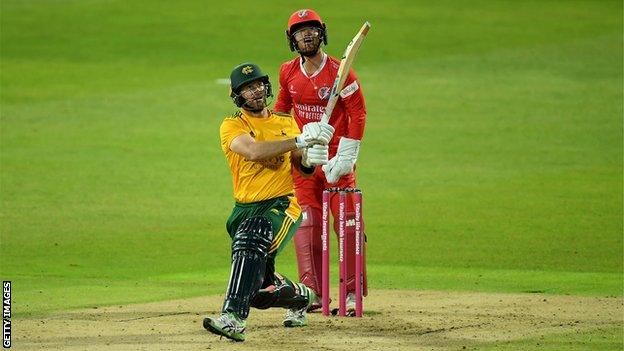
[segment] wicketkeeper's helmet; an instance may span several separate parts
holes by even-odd
[[[264,74],[258,65],[251,63],[242,63],[234,68],[230,75],[230,96],[237,107],[242,107],[245,102],[245,98],[241,94],[241,87],[256,80],[262,80],[266,86],[266,97],[270,97],[273,96],[271,86],[268,75]]]
[[[322,40],[325,45],[327,45],[327,33],[326,26],[319,15],[313,10],[306,9],[302,9],[294,12],[289,18],[286,33],[287,38],[291,51],[295,51],[297,46],[295,39],[294,41],[293,33],[299,29],[307,25],[312,25],[316,27],[321,31],[320,35]]]

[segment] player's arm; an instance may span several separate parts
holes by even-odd
[[[287,73],[286,64],[283,64],[280,70],[279,77],[279,88],[278,93],[277,100],[274,106],[274,111],[279,112],[290,113],[292,106],[292,97],[289,92],[286,79]]]
[[[344,105],[347,115],[349,116],[347,133],[345,137],[356,140],[361,140],[364,134],[366,115],[367,111],[366,110],[365,102],[360,83],[352,69],[340,94],[340,98]]]
[[[276,141],[257,141],[248,134],[241,134],[232,139],[229,147],[232,151],[241,155],[251,161],[257,161],[280,155],[293,150],[307,148],[318,150],[322,147],[326,148],[333,135],[334,129],[330,124],[318,122],[313,122],[305,125],[301,134],[289,139]],[[308,159],[304,157],[304,163]]]
[[[248,134],[241,134],[233,139],[230,145],[230,149],[251,161],[258,161],[286,153],[298,149],[295,138],[277,141],[256,141]]]

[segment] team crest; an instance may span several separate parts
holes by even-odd
[[[324,86],[318,90],[318,97],[322,100],[327,100],[329,97],[330,91],[330,87]]]
[[[251,74],[253,71],[253,67],[251,66],[247,66],[243,67],[241,72],[246,75]]]
[[[298,16],[301,18],[303,18],[307,16],[308,14],[308,10],[301,10],[300,12],[299,10]]]

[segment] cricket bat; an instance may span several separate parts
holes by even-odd
[[[336,104],[347,77],[353,61],[359,49],[371,26],[367,20],[355,36],[348,45],[343,54],[337,74],[331,90],[328,102],[324,112],[321,118],[322,122],[328,123],[334,108]]]

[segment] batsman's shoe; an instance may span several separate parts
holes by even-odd
[[[290,309],[286,310],[285,318],[282,324],[286,327],[302,327],[307,325],[306,308],[303,308],[298,310]]]
[[[307,320],[306,311],[311,307],[313,303],[317,300],[316,295],[313,290],[304,285],[299,283],[300,287],[307,290],[308,298],[308,304],[300,309],[289,309],[286,311],[285,318],[282,324],[286,327],[302,327],[307,325]]]
[[[240,342],[245,341],[245,331],[246,321],[237,317],[234,313],[223,313],[218,318],[206,317],[203,321],[203,327],[212,333],[223,336],[235,341]]]

